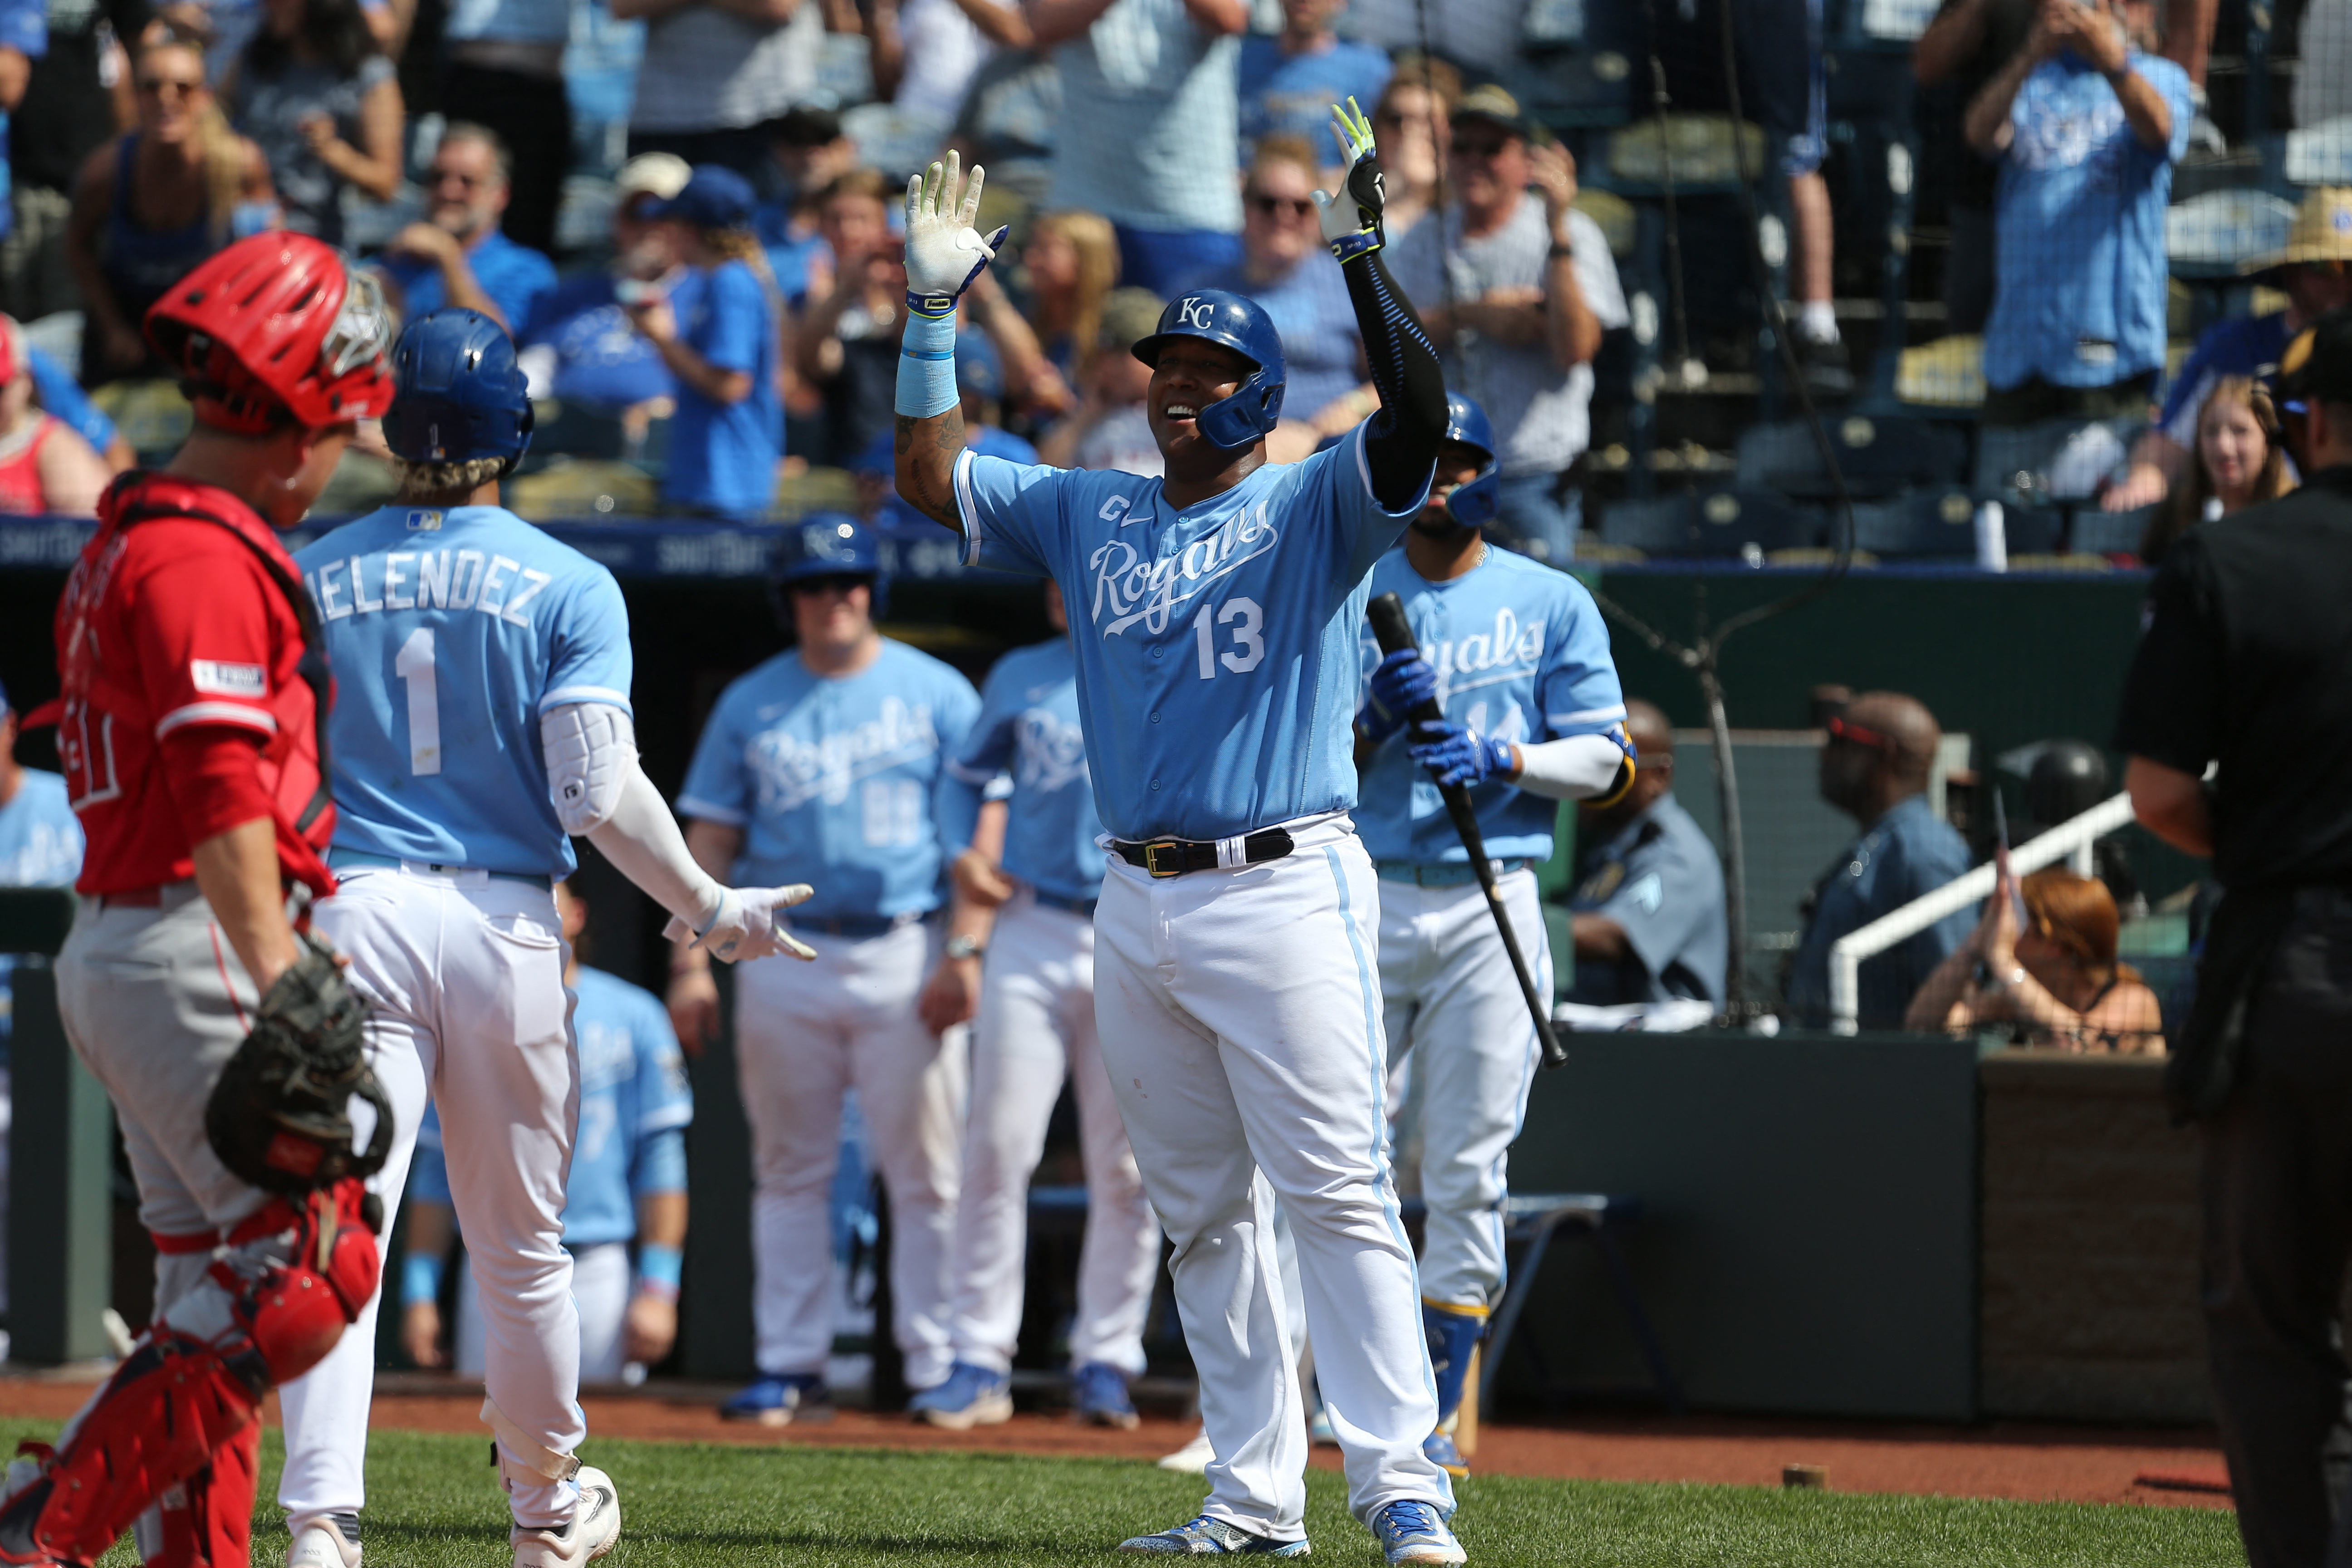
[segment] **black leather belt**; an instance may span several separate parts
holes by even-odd
[[[1126,862],[1141,868],[1156,879],[1166,879],[1195,871],[1218,868],[1221,864],[1217,842],[1165,838],[1148,841],[1113,841],[1113,852]],[[1255,864],[1286,858],[1293,852],[1296,844],[1286,829],[1276,827],[1255,832],[1242,840],[1244,864]]]

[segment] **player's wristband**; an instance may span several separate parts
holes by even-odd
[[[641,1293],[654,1294],[674,1301],[678,1297],[682,1275],[682,1249],[673,1247],[650,1243],[640,1246],[638,1260],[638,1289]]]
[[[401,1298],[404,1307],[425,1302],[437,1303],[444,1274],[445,1261],[441,1257],[412,1252],[405,1257],[402,1277]]]
[[[913,418],[933,418],[957,407],[960,402],[954,374],[955,325],[951,310],[942,315],[910,313],[904,330],[896,395],[896,414]]]
[[[1376,224],[1370,227],[1329,242],[1329,249],[1336,258],[1342,263],[1376,251],[1384,246],[1384,236],[1380,226]]]

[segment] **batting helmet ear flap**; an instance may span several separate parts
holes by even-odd
[[[500,479],[510,476],[527,453],[535,426],[535,405],[526,398],[517,420],[519,444],[514,453],[503,460],[499,472]]]
[[[1482,528],[1494,520],[1499,513],[1499,473],[1490,465],[1476,479],[1457,488],[1445,499],[1444,509],[1455,522],[1468,528]]]

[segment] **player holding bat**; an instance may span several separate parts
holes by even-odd
[[[1412,1053],[1423,1087],[1422,1184],[1429,1213],[1421,1274],[1423,1321],[1438,1391],[1439,1422],[1423,1452],[1457,1477],[1468,1472],[1452,1436],[1472,1352],[1502,1290],[1506,1150],[1518,1131],[1538,1053],[1539,1030],[1496,916],[1440,791],[1465,787],[1517,948],[1532,963],[1535,994],[1548,1005],[1553,984],[1532,865],[1550,858],[1559,799],[1613,801],[1632,787],[1634,760],[1605,625],[1590,595],[1573,577],[1486,543],[1479,529],[1496,514],[1496,463],[1488,419],[1475,403],[1455,393],[1430,497],[1398,546],[1375,563],[1370,584],[1376,616],[1384,594],[1399,597],[1417,644],[1382,655],[1369,625],[1363,637],[1371,671],[1355,727],[1361,797],[1356,819],[1381,880],[1380,970],[1391,1068]],[[1443,717],[1412,714],[1431,700]]]

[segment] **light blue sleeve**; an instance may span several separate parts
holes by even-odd
[[[740,729],[741,702],[738,699],[740,684],[725,691],[705,724],[675,806],[680,816],[740,827],[750,824],[754,802],[754,783],[744,758],[745,739]]]
[[[941,764],[933,790],[932,817],[944,859],[970,845],[978,810],[970,784],[959,773],[958,761],[970,739],[984,707],[980,693],[958,671],[943,671],[942,690],[936,704],[934,722],[938,730]]]
[[[692,344],[715,367],[729,371],[755,372],[762,363],[764,340],[770,330],[766,305],[759,283],[740,264],[720,266],[706,279],[708,314]]]
[[[1321,504],[1329,521],[1322,525],[1334,530],[1335,542],[1344,551],[1342,569],[1349,582],[1360,582],[1382,555],[1394,546],[1410,519],[1422,509],[1433,474],[1433,463],[1410,504],[1400,512],[1388,512],[1374,494],[1363,447],[1371,420],[1359,423],[1337,446],[1320,451],[1297,465],[1296,499]]]
[[[40,405],[50,415],[77,430],[101,456],[118,437],[114,422],[90,401],[66,368],[38,347],[32,347],[27,359]]]
[[[408,1201],[448,1205],[452,1203],[437,1108],[428,1104],[419,1127],[415,1153],[410,1169]]]
[[[1588,591],[1574,579],[1563,577],[1565,622],[1549,635],[1538,692],[1544,729],[1554,738],[1606,731],[1627,716],[1619,677],[1614,668],[1606,622]]]
[[[980,711],[960,747],[950,750],[938,801],[939,826],[942,847],[950,858],[971,845],[983,803],[992,785],[1008,765],[1013,745],[1013,725],[1020,708],[1019,682],[1007,658],[1001,658],[991,671],[982,689]]]
[[[597,702],[631,711],[633,658],[625,601],[609,570],[593,565],[565,605],[553,627],[547,690],[541,700],[541,711],[569,703]]]
[[[964,542],[963,564],[1036,576],[1052,576],[1065,535],[1064,504],[1071,487],[1083,482],[1078,471],[1017,464],[967,450],[956,460],[954,484]]]
[[[684,1131],[693,1116],[692,1094],[682,1055],[665,1007],[647,992],[635,994],[629,1025],[636,1053],[637,1076],[635,1087],[637,1115],[631,1173],[632,1195],[687,1190],[687,1173]]]

